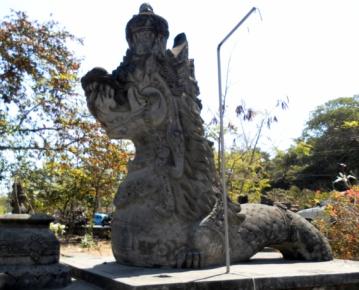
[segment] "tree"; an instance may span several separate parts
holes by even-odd
[[[275,157],[270,160],[268,168],[269,173],[270,177],[270,183],[272,188],[288,189],[293,186],[299,187],[303,187],[302,182],[302,176],[301,172],[305,169],[308,164],[312,150],[312,146],[298,139],[296,143],[289,148],[285,153],[285,151],[277,150]]]
[[[238,197],[245,195],[252,202],[258,202],[261,194],[269,187],[269,183],[267,167],[269,156],[260,150],[259,145],[265,130],[270,129],[273,123],[278,122],[277,114],[279,110],[287,110],[289,100],[284,101],[279,99],[275,107],[272,111],[267,110],[261,111],[246,107],[244,103],[236,107],[235,113],[237,118],[237,121],[228,121],[224,134],[233,138],[232,146],[225,153],[225,160],[226,176],[229,196],[235,201],[238,201]],[[215,116],[206,128],[206,134],[208,138],[214,140],[214,143],[220,144],[218,124],[217,118]],[[220,163],[219,152],[217,152],[216,166],[219,173]],[[226,86],[224,101],[228,92],[228,86]]]
[[[31,22],[24,12],[13,12],[10,16],[4,18],[0,24],[0,151],[11,151],[20,152],[31,151],[35,153],[51,150],[62,150],[77,141],[78,137],[74,137],[71,130],[80,120],[78,112],[79,100],[76,96],[76,85],[78,81],[77,75],[79,67],[79,61],[68,47],[69,41],[76,42],[81,41],[65,30],[58,28],[58,24],[52,21],[41,23],[35,21]]]
[[[226,160],[226,176],[228,193],[232,200],[237,202],[239,197],[244,196],[248,197],[249,202],[259,202],[261,194],[269,187],[269,182],[267,170],[268,159],[268,155],[258,150],[253,153],[252,151],[248,151],[232,150],[231,152],[227,152],[225,160]]]
[[[115,142],[110,140],[100,127],[99,123],[95,122],[86,129],[87,132],[85,140],[80,144],[83,145],[74,149],[79,162],[85,171],[90,177],[89,181],[87,185],[90,189],[92,200],[90,207],[92,210],[92,216],[100,207],[109,207],[112,203],[114,195],[117,190],[119,183],[125,176],[127,172],[127,165],[128,161],[131,156],[127,147],[127,142],[121,141]]]
[[[301,172],[305,177],[304,186],[312,186],[323,187],[328,189],[332,189],[332,183],[339,170],[340,164],[345,163],[349,169],[355,172],[359,170],[359,95],[354,97],[340,98],[330,101],[319,107],[314,111],[304,131],[303,136],[304,140],[313,147],[312,152],[307,167]]]
[[[16,176],[21,182],[35,210],[52,214],[56,212],[68,217],[73,210],[80,207],[84,209],[90,218],[100,204],[109,205],[121,179],[124,175],[128,156],[124,143],[112,142],[88,113],[84,97],[77,94],[79,82],[78,73],[80,61],[68,47],[69,43],[82,43],[75,36],[60,28],[58,24],[52,21],[41,23],[29,20],[24,12],[13,12],[10,16],[3,19],[0,25],[0,156],[5,156],[0,161],[0,174],[10,179],[9,175]],[[15,153],[11,158],[4,158],[10,153]]]
[[[271,161],[272,186],[275,187],[287,188],[293,185],[304,188],[327,190],[333,189],[333,182],[335,178],[340,170],[340,164],[346,164],[349,170],[353,171],[356,177],[359,167],[359,96],[334,99],[315,109],[306,125],[301,138],[285,153],[279,152],[275,158]]]
[[[22,166],[18,173],[18,179],[23,181],[24,189],[37,212],[46,212],[50,214],[58,214],[65,221],[69,223],[72,219],[76,218],[72,213],[81,211],[90,220],[95,212],[101,208],[107,208],[112,209],[112,201],[120,182],[124,177],[127,171],[126,165],[130,156],[126,147],[126,143],[122,144],[110,140],[100,127],[99,123],[89,122],[84,130],[88,132],[82,142],[70,147],[67,151],[51,155],[44,159],[43,165],[39,168],[32,168],[28,165]]]

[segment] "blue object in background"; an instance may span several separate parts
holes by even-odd
[[[95,213],[94,218],[93,216],[93,221],[94,225],[99,225],[103,226],[104,225],[108,222],[109,218],[109,215],[108,214],[100,213]]]

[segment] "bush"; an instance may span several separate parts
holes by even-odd
[[[58,223],[50,223],[50,230],[54,233],[57,238],[58,238],[64,235],[65,231],[65,228],[66,226],[62,224]]]
[[[337,258],[355,260],[359,260],[359,186],[343,192],[333,192],[330,197],[331,201],[329,205],[327,205],[325,211],[326,217],[314,221],[315,224],[319,229],[328,239],[331,245],[335,257]]]
[[[94,239],[92,233],[86,233],[81,240],[80,246],[83,248],[92,248],[96,246],[97,244]]]
[[[301,209],[310,208],[315,206],[321,201],[328,199],[330,194],[326,192],[322,192],[318,190],[314,191],[307,189],[300,189],[296,186],[292,186],[287,190],[278,188],[274,188],[266,193],[267,197],[276,202],[284,203],[284,204],[288,203],[298,205],[298,208]]]

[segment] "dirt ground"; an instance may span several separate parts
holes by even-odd
[[[111,242],[109,241],[97,241],[94,246],[83,248],[85,247],[81,247],[81,243],[61,243],[60,248],[60,255],[65,256],[74,256],[77,254],[86,254],[96,256],[112,256]]]

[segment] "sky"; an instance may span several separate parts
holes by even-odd
[[[228,84],[227,105],[228,118],[232,118],[235,107],[243,102],[258,111],[272,112],[278,99],[289,98],[289,108],[284,112],[277,113],[279,122],[266,131],[260,145],[270,152],[273,148],[286,149],[299,137],[313,109],[331,99],[359,94],[359,1],[353,0],[265,0],[251,1],[247,0],[197,1],[189,0],[175,1],[154,0],[149,2],[152,6],[155,13],[165,18],[169,22],[170,37],[168,41],[168,48],[172,47],[173,39],[178,33],[185,32],[189,43],[190,57],[195,59],[196,76],[201,92],[200,97],[204,106],[202,116],[208,122],[218,111],[217,59],[216,50],[218,44],[253,6],[259,9],[250,17],[223,46],[221,54],[223,79],[228,71]],[[69,31],[84,40],[84,46],[73,47],[77,55],[83,58],[81,69],[82,75],[95,66],[102,66],[110,72],[119,65],[127,48],[125,37],[125,27],[128,20],[136,13],[142,1],[104,0],[100,1],[80,0],[0,0],[0,17],[10,14],[10,9],[25,11],[31,19],[42,21],[52,19],[57,21]],[[250,128],[255,132],[253,123]],[[234,118],[231,122],[237,122]]]

